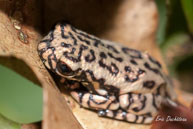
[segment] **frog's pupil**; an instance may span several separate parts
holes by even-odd
[[[63,62],[59,62],[57,66],[58,71],[63,74],[68,74],[72,72],[72,70],[64,63]]]

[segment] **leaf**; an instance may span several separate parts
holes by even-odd
[[[157,42],[160,44],[164,42],[165,38],[166,29],[167,17],[167,16],[166,1],[164,0],[155,0],[158,10],[159,14],[159,24],[156,37],[157,38]]]
[[[188,23],[189,29],[192,34],[193,34],[193,0],[181,0],[182,5],[185,16]]]
[[[23,77],[11,70],[1,65],[0,66],[0,113],[2,114],[11,120],[15,121],[19,123],[30,123],[34,122],[39,121],[42,119],[42,89],[38,86]]]
[[[167,53],[167,50],[172,46],[173,46],[184,43],[185,41],[189,40],[189,37],[187,33],[183,32],[177,32],[169,36],[168,37],[164,43],[162,45],[161,43],[161,48],[163,52],[163,53]]]
[[[9,120],[0,114],[0,129],[20,129],[20,127],[21,125],[10,120]]]
[[[176,67],[179,62],[182,59],[180,58],[184,58],[184,56],[187,56],[187,53],[190,52],[185,49],[187,47],[183,47],[187,42],[190,38],[188,34],[183,32],[177,32],[173,34],[169,36],[168,36],[167,40],[163,43],[161,45],[162,53],[163,53],[167,63],[171,75],[175,75],[176,73]],[[190,48],[191,50],[191,47]]]
[[[188,32],[188,25],[187,25],[185,17],[183,11],[181,4],[181,1],[179,0],[169,0],[168,3],[169,3],[167,7],[168,7],[168,14],[167,12],[168,16],[167,14],[168,18],[167,26],[166,35],[166,39],[171,35],[177,32]]]

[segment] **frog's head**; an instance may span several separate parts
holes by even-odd
[[[71,78],[75,76],[78,70],[77,70],[79,67],[79,58],[78,60],[79,53],[78,53],[80,46],[77,42],[75,38],[76,35],[71,25],[67,24],[57,24],[52,31],[50,31],[48,35],[43,38],[38,45],[38,51],[41,59],[47,68],[54,72],[55,73],[61,76]]]

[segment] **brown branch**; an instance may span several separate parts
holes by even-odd
[[[29,10],[31,6],[36,7],[36,2],[28,1],[22,4],[23,8],[27,6],[29,8],[18,10],[19,7],[15,7],[18,14],[23,14],[15,17],[11,17],[14,13],[15,10],[9,10],[9,12],[12,12],[11,16],[6,15],[9,14],[5,10],[1,10],[0,15],[0,47],[1,63],[11,68],[29,79],[35,83],[42,85],[44,92],[44,101],[43,128],[46,129],[65,129],[63,128],[70,129],[68,128],[82,129],[81,125],[78,122],[67,105],[64,99],[60,94],[53,80],[41,62],[37,52],[37,44],[41,37],[39,33],[29,25],[22,24],[22,21],[19,20],[24,18],[24,13]],[[33,23],[35,24],[40,19],[31,13],[33,15],[26,15],[25,19],[26,18],[36,19],[36,22]],[[33,18],[30,16],[34,16]],[[18,1],[13,1],[16,2]],[[26,21],[28,24],[27,20]]]

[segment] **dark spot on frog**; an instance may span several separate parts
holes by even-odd
[[[111,70],[113,75],[117,75],[119,71],[119,70],[116,64],[112,63],[111,64]],[[110,69],[109,68],[109,70],[110,70]]]
[[[106,54],[104,52],[100,52],[100,57],[103,58],[107,58]]]
[[[119,52],[115,47],[111,45],[107,45],[107,47],[108,49],[113,51],[114,52],[118,54]]]
[[[159,76],[163,76],[158,69],[154,68],[153,68],[146,62],[145,61],[144,65],[147,69],[155,73],[161,75]]]
[[[73,45],[69,44],[66,43],[62,42],[61,42],[61,46],[67,48],[71,47]]]
[[[144,73],[145,73],[145,71],[141,69],[139,69],[135,78],[131,78],[127,75],[125,75],[125,81],[130,82],[134,82],[138,80],[140,75]],[[125,66],[125,71],[129,73],[134,72],[134,70],[133,72],[130,66]]]
[[[68,39],[69,37],[69,36],[64,34],[64,26],[66,25],[60,24],[61,30],[61,37],[65,39]]]
[[[128,75],[125,75],[125,81],[130,82],[134,82],[138,80],[138,76],[137,76],[134,78],[129,78]]]
[[[116,76],[118,74],[119,70],[117,66],[115,66],[117,65],[111,62],[111,65],[109,66],[104,63],[102,59],[100,60],[99,60],[98,64],[99,62],[99,66],[103,67],[101,68],[106,68],[111,74]]]
[[[142,59],[142,56],[140,51],[133,49],[125,47],[123,47],[122,50],[125,54],[127,54],[131,57],[133,58]]]
[[[51,69],[52,72],[53,70],[54,72],[55,68],[53,68],[52,61],[53,61],[57,62],[56,55],[55,55],[53,50],[52,49],[51,47],[52,52],[49,56],[48,54],[48,63]]]
[[[110,57],[120,62],[124,61],[123,60],[123,58],[119,57],[115,57],[112,53],[108,52],[109,57]]]
[[[70,53],[70,54],[74,54],[74,53],[76,50],[76,48],[72,48],[71,52]]]
[[[73,57],[74,56],[69,56],[69,53],[68,52],[64,52],[63,55],[68,59],[76,63],[81,61],[82,52],[87,49],[88,49],[88,47],[84,45],[81,45],[79,49],[79,50],[77,58]],[[75,51],[76,49],[72,49],[72,51],[74,50]],[[70,54],[71,54],[71,53],[70,52]],[[73,53],[74,53],[74,52],[73,52]]]
[[[94,45],[95,47],[99,47],[97,46],[100,45],[104,47],[105,45],[99,40],[95,40]]]
[[[85,58],[86,61],[90,63],[96,59],[95,55],[94,50],[90,49],[90,55],[87,55]]]
[[[83,42],[87,44],[88,45],[90,45],[90,42],[88,40],[84,39],[80,36],[77,36],[78,39]]]
[[[145,73],[145,71],[141,69],[139,69],[138,72],[139,75]]]
[[[156,102],[156,97],[155,99],[156,95],[154,94],[153,94],[153,99],[152,103],[156,110],[160,109],[158,107],[158,105],[157,107],[155,100]]]
[[[126,72],[131,72],[132,71],[130,66],[125,66],[125,68],[124,68]]]
[[[162,67],[160,63],[150,56],[148,54],[148,57],[151,62],[155,64],[160,68]]]
[[[131,63],[135,65],[137,65],[137,62],[135,60],[131,59],[130,62]]]
[[[150,89],[154,88],[155,84],[155,82],[153,81],[146,81],[143,83],[143,87]]]
[[[70,31],[69,33],[68,31],[68,33],[73,40],[73,43],[76,47],[77,43],[77,40]]]

